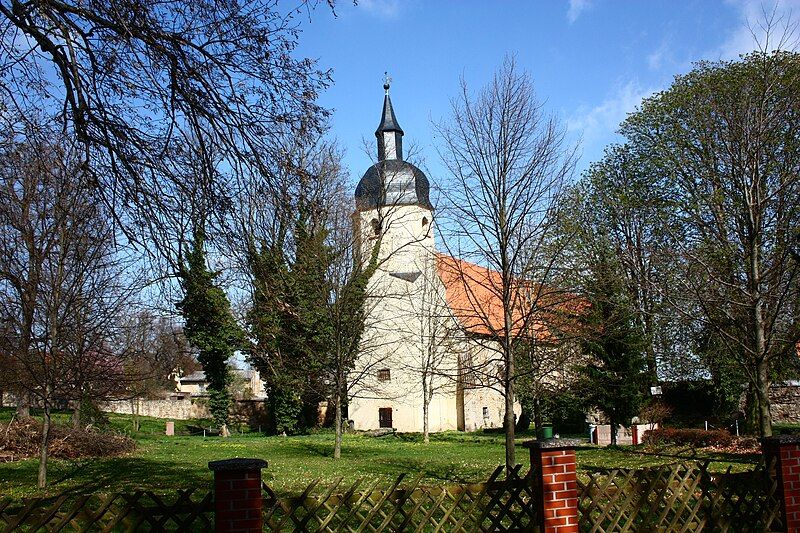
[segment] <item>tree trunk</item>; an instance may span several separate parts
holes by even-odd
[[[768,437],[772,436],[772,422],[769,393],[770,383],[769,372],[767,363],[762,361],[758,366],[758,382],[755,389],[758,407],[758,413],[759,433],[760,437]]]
[[[334,459],[340,459],[341,455],[342,439],[342,413],[341,396],[342,396],[340,388],[338,386],[334,397],[335,405],[335,440],[334,453],[333,455]]]
[[[130,402],[131,402],[132,424],[133,432],[139,432],[139,420],[138,416],[139,412],[138,399],[131,399]]]
[[[772,436],[772,422],[770,410],[769,388],[770,384],[769,367],[767,359],[767,349],[765,331],[765,323],[763,311],[764,301],[760,293],[762,279],[761,274],[761,252],[758,237],[750,239],[750,280],[749,287],[751,294],[755,295],[752,307],[752,314],[754,338],[755,343],[754,350],[756,357],[756,377],[757,381],[755,389],[758,405],[759,434],[761,438]],[[755,220],[756,216],[751,216],[751,220]]]
[[[51,420],[50,406],[46,399],[44,403],[43,424],[40,453],[40,462],[38,472],[38,488],[45,488],[47,483],[47,467],[49,447]]]
[[[81,422],[81,400],[76,400],[74,403],[72,416],[71,420],[73,428],[77,429],[80,428]]]
[[[613,414],[609,417],[610,425],[610,446],[617,446],[617,432],[618,424],[615,416]]]
[[[24,398],[21,394],[17,399],[16,413],[18,418],[30,418],[30,403],[27,398]]]
[[[749,381],[745,395],[744,418],[745,416],[744,432],[749,435],[755,435],[759,434],[759,404],[754,384]]]
[[[513,364],[513,355],[507,341],[507,345],[505,377],[505,407],[504,420],[506,471],[510,472],[514,467],[516,463],[515,456],[515,421],[514,407]]]
[[[430,399],[429,388],[426,381],[426,379],[423,375],[423,441],[426,445],[430,442],[429,431],[429,409]]]

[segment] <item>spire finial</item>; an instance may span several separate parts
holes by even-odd
[[[388,74],[388,72],[385,72],[384,81],[384,83],[383,87],[385,91],[385,93],[388,97],[390,85],[392,81],[392,79]]]

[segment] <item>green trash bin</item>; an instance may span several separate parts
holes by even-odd
[[[543,424],[542,429],[542,435],[543,439],[549,439],[553,438],[553,426],[549,424]]]

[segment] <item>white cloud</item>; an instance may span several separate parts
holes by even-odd
[[[585,143],[590,144],[599,140],[605,142],[618,128],[620,124],[626,117],[628,113],[633,112],[643,99],[653,93],[655,89],[643,88],[637,80],[631,80],[623,85],[619,85],[614,92],[603,101],[594,107],[584,106],[579,107],[567,120],[567,126],[568,130],[575,133],[582,134]]]
[[[400,0],[359,0],[357,5],[361,7],[368,13],[384,19],[392,19],[398,17],[400,10]]]
[[[570,24],[574,23],[578,19],[582,12],[591,6],[591,0],[569,0],[569,5],[567,13],[567,18]]]
[[[796,49],[798,42],[797,24],[800,19],[800,0],[728,0],[729,4],[734,6],[738,12],[741,23],[728,35],[720,46],[709,53],[708,58],[713,60],[720,59],[726,60],[737,59],[739,55],[758,49],[763,49],[770,51],[777,49]]]
[[[660,70],[664,65],[672,60],[672,51],[666,41],[658,47],[658,48],[648,55],[646,59],[649,69],[656,71]]]

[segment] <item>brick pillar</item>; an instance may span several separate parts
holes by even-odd
[[[252,459],[239,458],[208,462],[208,466],[214,473],[215,531],[230,533],[261,533],[263,520],[262,515],[262,502],[261,469],[267,467],[267,462],[260,459]]]
[[[800,436],[790,435],[762,438],[762,448],[767,467],[773,459],[776,459],[777,495],[782,506],[784,527],[783,532],[800,532]]]
[[[530,449],[531,465],[537,477],[539,497],[536,503],[542,533],[578,533],[578,502],[575,447],[581,442],[576,439],[550,439],[542,441],[528,441],[522,445]]]

